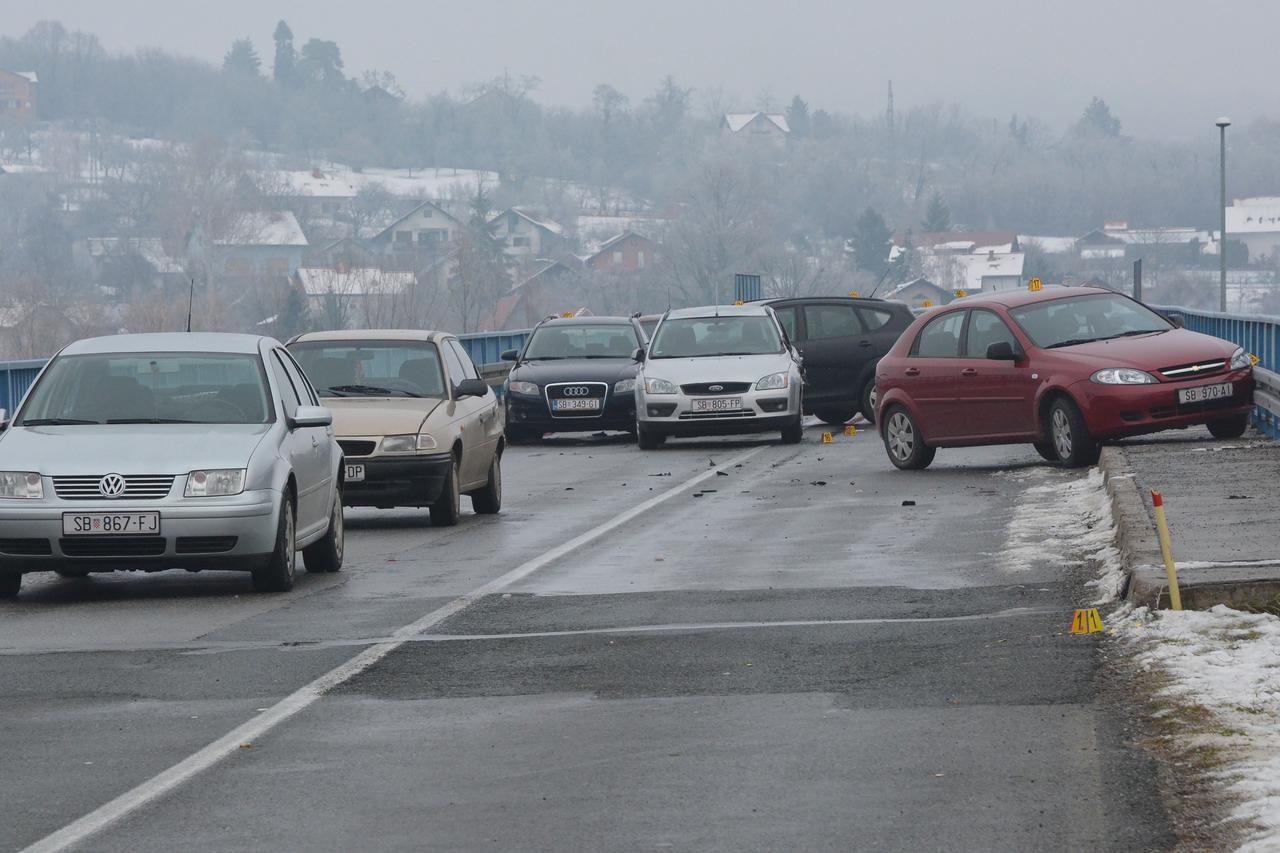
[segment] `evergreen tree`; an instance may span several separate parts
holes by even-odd
[[[940,192],[935,191],[932,195],[926,215],[921,224],[922,231],[926,233],[936,233],[949,231],[951,226],[951,215],[948,205]]]
[[[278,333],[282,340],[304,332],[308,330],[307,306],[301,293],[296,289],[291,287],[288,291],[277,325]]]
[[[880,274],[886,267],[892,233],[882,216],[869,206],[859,217],[855,223],[852,240],[856,265],[860,269]]]
[[[1114,116],[1106,102],[1094,96],[1081,117],[1075,128],[1079,135],[1120,138],[1121,123],[1119,119]]]
[[[333,41],[312,38],[303,45],[297,64],[297,75],[300,80],[319,84],[326,88],[332,88],[346,81],[343,72],[344,66],[339,46]]]
[[[787,121],[791,129],[792,135],[798,138],[803,138],[809,135],[811,127],[810,117],[807,103],[797,94],[792,100],[786,112]]]
[[[654,111],[658,126],[662,132],[671,132],[683,121],[688,111],[692,89],[683,88],[678,85],[674,77],[668,75],[660,81],[658,89],[648,100]]]
[[[273,70],[273,78],[279,85],[292,85],[295,81],[296,62],[297,58],[293,43],[293,33],[285,21],[281,20],[277,24],[273,36],[275,43],[275,50]]]
[[[259,76],[261,61],[250,39],[245,37],[234,41],[224,57],[223,70],[230,73],[253,77]]]

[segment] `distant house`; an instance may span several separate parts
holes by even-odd
[[[453,242],[465,224],[438,203],[427,200],[386,226],[369,240],[370,244],[386,254],[439,254],[447,244]]]
[[[1076,245],[1082,260],[1105,260],[1124,259],[1126,251],[1126,244],[1112,233],[1108,233],[1105,229],[1094,229],[1078,239]]]
[[[172,254],[159,237],[118,238],[114,237],[90,237],[73,245],[73,255],[80,264],[91,272],[94,283],[104,288],[112,297],[124,297],[126,291],[142,286],[161,288],[168,286],[178,286],[185,292],[187,272],[182,258]]]
[[[363,267],[378,267],[382,259],[380,250],[369,241],[351,237],[344,237],[320,247],[308,253],[304,263],[309,267],[344,269]]]
[[[34,71],[17,72],[0,69],[0,119],[34,120],[38,113],[38,77]]]
[[[989,251],[983,254],[942,254],[925,253],[921,259],[921,268],[928,279],[949,292],[964,290],[968,293],[988,292],[1021,288],[1025,257],[1022,252],[1002,252]]]
[[[371,268],[342,269],[301,267],[293,275],[294,284],[306,298],[308,313],[312,320],[328,329],[394,327],[398,309],[407,306],[417,279],[412,272],[397,272]]]
[[[749,113],[727,113],[723,115],[720,124],[722,134],[726,136],[773,143],[781,146],[792,133],[786,118],[783,114],[758,111]]]
[[[914,249],[928,249],[935,253],[968,254],[984,254],[988,252],[1009,253],[1021,251],[1018,236],[1015,232],[990,231],[952,231],[942,232],[897,233],[893,241],[894,247],[903,248],[909,240]]]
[[[516,259],[549,259],[563,252],[566,246],[563,228],[556,222],[540,217],[520,208],[512,207],[489,218],[488,227],[489,234],[502,245],[504,253]]]
[[[497,302],[491,316],[482,320],[481,325],[485,330],[502,331],[529,328],[548,315],[569,312],[577,313],[585,309],[579,303],[582,297],[580,276],[583,270],[571,262],[553,261],[544,264],[517,285]]]
[[[224,278],[289,277],[300,267],[309,243],[295,215],[290,211],[253,211],[241,215],[214,240],[216,274]]]
[[[656,244],[651,240],[632,231],[627,231],[613,237],[601,244],[597,250],[585,258],[586,265],[597,272],[610,273],[621,273],[642,270],[652,266],[655,255]]]
[[[1248,249],[1250,262],[1265,260],[1276,256],[1280,249],[1280,197],[1255,197],[1236,199],[1226,211],[1227,241],[1241,241]]]
[[[886,299],[904,303],[913,308],[922,308],[947,304],[955,299],[955,294],[942,288],[925,278],[920,277],[897,286],[885,295]]]

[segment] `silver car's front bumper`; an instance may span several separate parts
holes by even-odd
[[[650,430],[672,435],[701,435],[723,433],[743,433],[778,429],[794,421],[800,413],[801,404],[799,383],[791,383],[790,388],[765,391],[757,390],[753,387],[746,391],[724,394],[689,395],[682,392],[674,394],[651,394],[637,390],[637,420]],[[695,411],[695,399],[741,399],[741,409],[709,412]]]
[[[143,500],[48,500],[28,502],[13,500],[0,501],[0,570],[31,572],[64,569],[87,571],[126,569],[161,570],[171,568],[214,568],[250,571],[262,565],[275,548],[281,493],[261,489],[226,498]],[[63,514],[101,512],[160,512],[159,535],[89,536],[63,536]]]

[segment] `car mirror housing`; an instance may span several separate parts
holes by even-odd
[[[483,380],[477,379],[464,379],[455,386],[455,397],[459,398],[468,397],[481,397],[487,394],[489,387]]]
[[[514,349],[506,350],[501,353],[500,358],[503,361],[516,361],[518,356],[518,351]]]
[[[332,425],[333,420],[332,413],[328,408],[320,406],[299,406],[290,420],[292,428],[302,428],[325,427]]]
[[[1016,361],[1019,357],[1019,353],[1009,341],[1000,341],[989,345],[986,352],[986,359],[991,360]]]
[[[632,355],[633,360],[637,362],[645,362],[645,352],[644,348],[637,348]]]
[[[1174,313],[1166,316],[1166,318],[1171,325],[1176,328],[1185,328],[1185,319],[1183,315]]]

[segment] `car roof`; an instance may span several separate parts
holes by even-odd
[[[968,307],[995,304],[1010,308],[1047,301],[1078,296],[1109,294],[1116,294],[1116,291],[1096,286],[1049,286],[1040,291],[1017,290],[999,291],[988,294],[980,294],[953,301],[944,307]]]
[[[244,334],[203,332],[176,332],[172,333],[145,333],[104,336],[83,339],[70,344],[61,351],[62,355],[121,353],[196,352],[244,354],[257,354],[261,345],[280,345],[274,338]]]
[[[336,330],[304,333],[291,340],[290,343],[321,341],[365,341],[369,340],[392,341],[419,341],[438,342],[453,335],[447,332],[428,330],[400,329],[362,329],[360,330]]]
[[[598,325],[602,324],[630,325],[634,322],[633,318],[621,316],[583,316],[581,317],[549,317],[538,323],[554,323],[558,325]]]
[[[678,309],[673,309],[666,314],[667,319],[702,318],[717,316],[767,316],[766,306],[759,304],[745,304],[741,305],[702,306]]]
[[[813,296],[805,296],[783,297],[761,300],[762,304],[773,306],[783,304],[802,303],[837,302],[849,302],[870,307],[893,307],[903,303],[893,303],[877,297],[855,297],[836,295],[823,296],[815,295]]]

